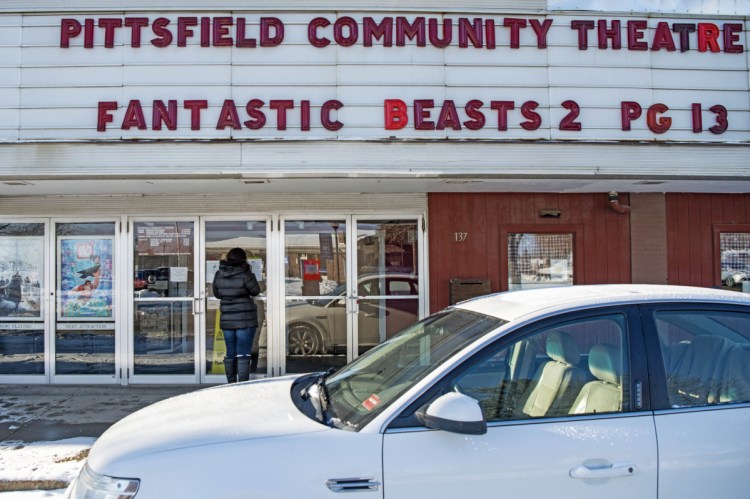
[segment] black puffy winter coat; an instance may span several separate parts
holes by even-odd
[[[213,280],[213,293],[215,297],[220,299],[220,328],[231,330],[258,327],[257,307],[252,297],[260,294],[260,287],[247,262],[235,262],[222,260]]]

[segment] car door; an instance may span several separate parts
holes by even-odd
[[[750,310],[746,307],[732,307],[703,304],[666,304],[643,308],[644,325],[646,329],[653,386],[652,390],[659,451],[659,497],[702,498],[734,498],[747,496],[747,473],[750,468]]]
[[[388,426],[384,436],[384,498],[389,499],[424,497],[563,497],[610,499],[655,498],[657,489],[656,444],[653,419],[641,390],[645,375],[638,317],[633,308],[620,308],[547,320],[512,333],[473,357],[422,396]],[[418,414],[439,395],[456,390],[478,400],[488,424],[487,434],[473,435],[426,429],[419,424]],[[604,395],[590,391],[597,383],[605,390]],[[605,363],[599,353],[611,356]]]

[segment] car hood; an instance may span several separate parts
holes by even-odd
[[[89,465],[95,470],[102,472],[122,461],[149,454],[193,447],[260,438],[324,431],[331,429],[307,417],[298,410],[291,400],[290,391],[295,376],[227,385],[205,389],[157,402],[126,417],[109,428],[95,443],[88,458]]]

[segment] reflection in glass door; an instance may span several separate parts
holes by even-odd
[[[346,274],[347,262],[346,254],[347,224],[344,219],[324,220],[284,220],[284,300],[285,329],[286,361],[285,368],[287,373],[297,373],[324,370],[330,367],[339,367],[347,362],[350,307],[347,292]]]
[[[355,352],[359,355],[417,321],[420,316],[419,291],[419,236],[417,220],[366,220],[358,219],[356,223],[356,293],[357,315]]]
[[[423,314],[419,291],[420,247],[419,218],[382,220],[348,216],[338,219],[284,220],[284,248],[285,278],[284,301],[286,360],[286,373],[319,371],[334,367],[339,367],[417,321]]]
[[[222,375],[211,381],[221,382],[225,381],[223,359],[226,349],[219,323],[219,300],[213,296],[212,282],[220,261],[230,249],[237,247],[244,249],[248,256],[248,262],[261,287],[261,294],[255,300],[258,310],[258,321],[259,325],[254,338],[251,361],[251,376],[265,376],[268,370],[266,305],[267,253],[267,221],[254,221],[242,220],[224,221],[206,221],[204,225],[205,243],[204,247],[206,312],[204,316],[205,340],[205,375]]]
[[[194,302],[195,292],[195,220],[181,221],[132,221],[133,249],[133,330],[131,347],[133,352],[132,375],[196,375]]]

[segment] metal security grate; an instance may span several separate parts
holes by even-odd
[[[542,234],[538,233],[508,233],[508,290],[515,290],[552,286],[573,285],[573,233]]]

